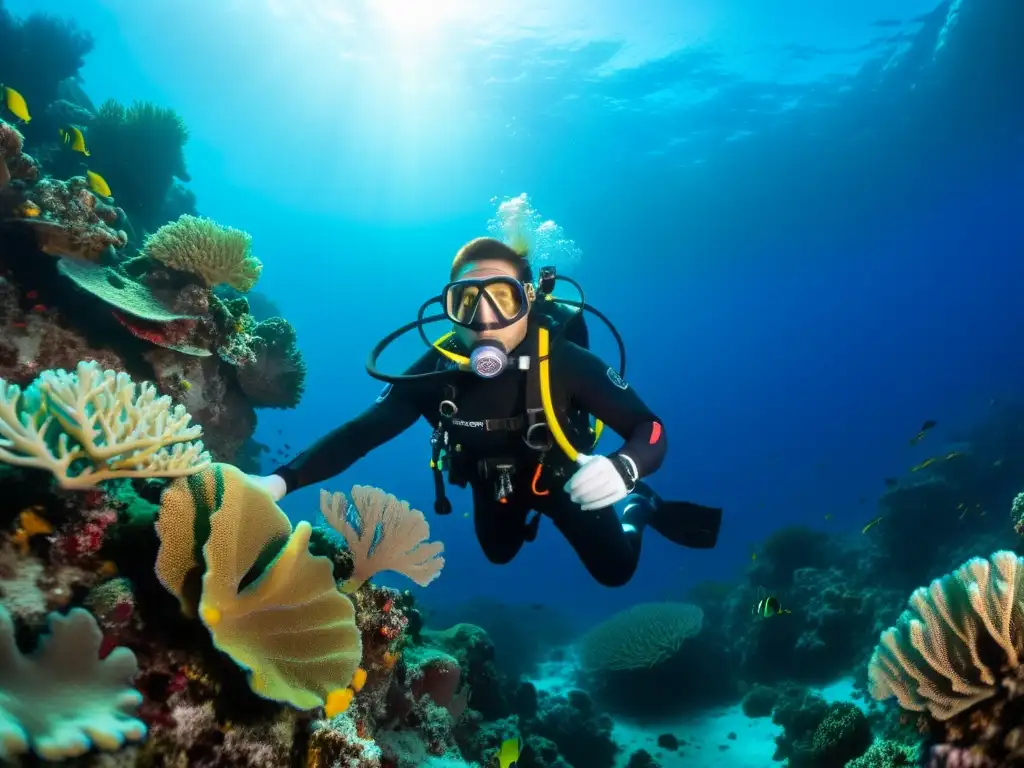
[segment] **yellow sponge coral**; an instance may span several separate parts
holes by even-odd
[[[210,287],[224,283],[244,294],[254,286],[262,273],[262,263],[251,254],[251,236],[243,231],[220,225],[208,218],[185,214],[175,221],[161,227],[144,242],[143,250],[145,255],[158,261],[171,268],[198,276]]]
[[[198,614],[210,631],[214,644],[250,673],[249,685],[256,694],[307,710],[335,700],[356,674],[363,649],[351,601],[339,592],[333,577],[333,565],[329,559],[312,555],[308,549],[311,526],[303,521],[292,531],[289,521],[265,490],[232,465],[216,464],[193,477],[174,482],[164,493],[157,530],[161,540],[156,569],[159,580],[182,601],[185,578],[198,564],[196,531],[204,531],[207,518],[209,534],[201,551],[206,565]],[[269,548],[285,539],[283,546],[255,580],[240,590],[240,582],[264,559]]]

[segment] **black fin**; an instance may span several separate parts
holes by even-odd
[[[719,508],[709,507],[682,501],[661,500],[649,521],[649,525],[666,539],[685,547],[699,549],[711,549],[716,545],[721,525],[723,510]]]

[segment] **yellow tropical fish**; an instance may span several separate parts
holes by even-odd
[[[882,520],[884,516],[880,515],[869,522],[862,528],[862,534],[866,534],[868,531]]]
[[[95,193],[104,197],[112,197],[111,189],[103,177],[92,171],[87,171],[86,174],[89,184],[90,189]]]
[[[916,472],[921,470],[929,466],[938,460],[938,457],[930,457],[921,462],[910,469],[910,472]]]
[[[40,506],[36,505],[22,510],[19,516],[19,527],[10,537],[11,542],[24,554],[28,553],[30,539],[35,536],[52,533],[54,529],[50,523],[39,514],[45,510]]]
[[[26,123],[30,122],[31,118],[25,99],[21,94],[12,88],[0,85],[0,93],[8,110],[22,121]]]
[[[497,755],[499,764],[499,768],[508,768],[514,764],[517,764],[520,756],[521,746],[521,739],[518,737],[505,740],[502,744]]]
[[[353,676],[350,687],[357,693],[363,689],[367,679],[367,671],[361,668],[357,668]]]
[[[43,511],[42,507],[37,505],[22,510],[19,516],[20,527],[29,535],[49,534],[54,530],[51,524],[44,518],[39,513]]]
[[[90,153],[86,145],[84,136],[81,130],[77,126],[69,125],[59,129],[59,135],[63,144],[67,145],[73,150],[81,153],[86,156],[90,156]]]

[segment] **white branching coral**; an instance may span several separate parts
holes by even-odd
[[[220,225],[211,219],[184,214],[176,221],[164,225],[146,239],[143,248],[144,254],[171,268],[198,276],[210,287],[225,284],[243,293],[248,292],[256,283],[262,273],[262,263],[251,254],[251,236],[244,231]]]
[[[191,425],[191,417],[182,405],[174,405],[168,396],[159,396],[156,387],[149,381],[136,385],[127,373],[104,370],[97,362],[80,362],[75,372],[60,370],[44,372],[23,394],[21,388],[0,378],[0,462],[50,471],[64,489],[85,489],[110,479],[146,477],[180,477],[194,474],[210,464],[210,455],[203,450],[200,425]]]

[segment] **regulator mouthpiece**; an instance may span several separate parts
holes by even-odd
[[[470,367],[475,374],[483,378],[492,378],[497,376],[505,370],[508,364],[508,356],[500,343],[493,340],[482,340],[475,345],[470,354]]]

